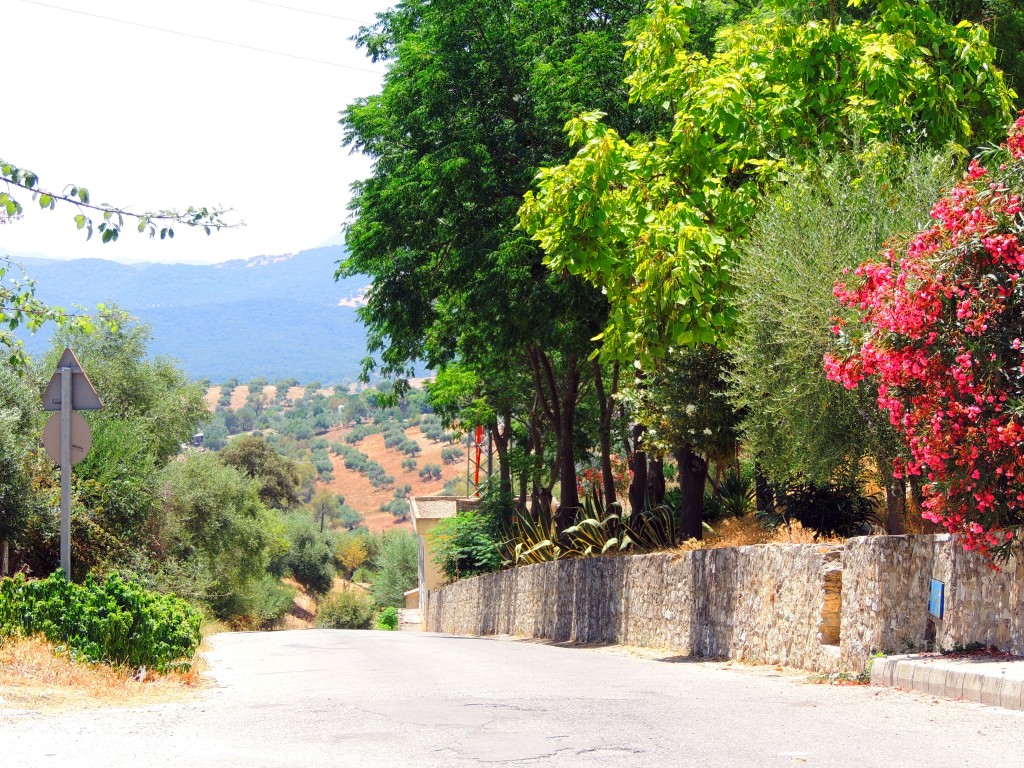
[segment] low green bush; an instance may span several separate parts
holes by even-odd
[[[393,631],[397,630],[399,621],[397,608],[390,606],[381,611],[378,616],[377,621],[377,630]]]
[[[249,592],[248,610],[245,615],[254,625],[258,629],[271,629],[279,625],[285,616],[291,609],[296,592],[293,588],[281,583],[277,578],[268,574],[250,586]]]
[[[371,583],[374,574],[373,570],[365,566],[359,566],[353,573],[351,581],[359,583],[367,584]]]
[[[201,615],[180,598],[149,591],[137,582],[125,580],[115,573],[100,583],[88,577],[82,585],[68,582],[61,571],[44,580],[27,580],[21,576],[0,580],[0,638],[13,635],[31,636],[40,633],[53,643],[64,646],[74,655],[90,661],[151,667],[162,672],[172,668],[187,668],[200,642]]]
[[[346,590],[330,595],[319,606],[316,619],[316,625],[321,628],[344,629],[370,629],[373,623],[374,609],[373,602],[370,596],[360,588]]]

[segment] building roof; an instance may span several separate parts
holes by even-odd
[[[414,529],[418,531],[417,521],[422,520],[437,520],[455,516],[460,511],[477,507],[480,500],[472,497],[446,496],[415,496],[410,498],[411,504],[411,513]]]

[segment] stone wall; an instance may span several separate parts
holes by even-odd
[[[861,668],[874,651],[895,652],[921,649],[932,643],[941,648],[978,642],[1024,656],[1024,562],[1012,561],[996,572],[982,556],[965,551],[947,535],[933,536],[867,537],[849,539],[845,546],[842,609],[842,655],[844,668]],[[928,614],[929,583],[933,578],[945,583],[945,610],[942,620]]]
[[[827,574],[839,564],[843,547],[808,545],[781,545],[695,551],[681,555],[664,554],[565,561],[516,568],[455,583],[428,594],[426,619],[429,630],[457,634],[502,634],[588,643],[620,643],[673,649],[682,654],[784,664],[827,672],[839,669],[839,648],[820,643],[819,635],[828,610],[839,609],[834,600],[826,600]]]
[[[943,536],[925,537],[869,537],[848,540],[844,545],[767,545],[691,552],[566,561],[521,567],[458,582],[429,593],[425,604],[427,629],[454,634],[488,635],[499,634],[588,643],[620,643],[672,649],[682,654],[780,664],[822,672],[863,669],[873,651],[922,647],[929,633],[927,606],[929,582],[932,577],[946,581],[945,620],[934,623],[935,637],[941,646],[976,640],[1024,654],[1024,565],[999,574]]]

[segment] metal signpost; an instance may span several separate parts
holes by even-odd
[[[90,430],[86,420],[73,411],[84,410],[97,410],[103,407],[100,399],[73,352],[68,348],[64,352],[43,396],[43,410],[60,412],[53,414],[44,429],[43,444],[50,458],[61,466],[61,511],[60,534],[61,566],[67,578],[71,579],[71,536],[70,523],[71,467],[81,461],[88,452],[92,441]]]

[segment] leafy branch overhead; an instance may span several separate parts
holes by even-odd
[[[198,208],[191,206],[183,211],[168,209],[138,213],[107,204],[95,204],[91,202],[89,190],[84,187],[69,184],[61,194],[41,188],[36,174],[0,159],[0,178],[8,187],[7,191],[0,191],[0,214],[8,219],[19,218],[25,212],[22,205],[11,193],[11,187],[29,192],[42,209],[54,210],[59,202],[73,205],[79,212],[73,217],[77,228],[86,231],[87,240],[94,234],[93,215],[101,219],[95,228],[104,243],[117,240],[126,220],[135,220],[139,233],[147,232],[152,239],[158,235],[162,239],[174,237],[174,225],[202,228],[208,236],[215,230],[238,227],[242,224],[229,222],[222,217],[228,210],[217,208]]]
[[[19,265],[7,258],[0,257],[0,346],[9,350],[8,363],[19,368],[27,364],[27,357],[20,341],[12,333],[21,326],[34,333],[48,322],[61,326],[72,326],[85,332],[93,328],[92,318],[84,312],[77,313],[47,304],[36,297],[36,283],[24,275]],[[115,318],[108,316],[104,307],[100,305],[97,310],[106,323],[115,324]]]
[[[174,238],[174,225],[202,228],[207,235],[225,228],[234,228],[243,225],[224,220],[226,210],[190,207],[183,211],[168,209],[138,213],[106,204],[93,204],[87,188],[69,184],[61,194],[43,189],[35,173],[0,159],[0,181],[7,186],[0,193],[0,224],[21,218],[25,210],[13,190],[27,191],[42,209],[54,210],[59,202],[71,205],[77,210],[74,221],[79,230],[85,230],[87,239],[91,238],[95,229],[103,243],[117,241],[127,219],[135,221],[139,232],[148,232],[151,238]],[[24,327],[33,333],[47,323],[63,326],[72,325],[82,330],[91,330],[93,318],[83,310],[80,314],[49,305],[37,298],[35,282],[25,276],[20,266],[3,257],[0,261],[0,347],[9,350],[9,362],[18,368],[25,364],[26,357],[20,341],[12,334],[17,328]],[[98,314],[108,326],[113,322],[101,305],[97,309]],[[99,217],[99,223],[94,226],[93,216]]]
[[[603,337],[605,352],[624,361],[656,362],[675,344],[728,344],[736,325],[734,272],[739,261],[737,248],[764,193],[816,153],[845,151],[869,143],[972,146],[1008,121],[1015,93],[1003,81],[985,27],[944,21],[926,3],[880,0],[871,11],[797,23],[782,9],[754,15],[718,31],[716,51],[709,57],[690,48],[691,24],[698,3],[657,0],[640,31],[626,46],[632,102],[661,108],[665,125],[661,132],[629,139],[609,125],[600,112],[587,112],[567,123],[568,137],[580,150],[567,164],[542,169],[521,211],[522,226],[543,248],[548,267],[580,276],[606,293],[612,309]]]

